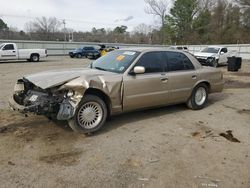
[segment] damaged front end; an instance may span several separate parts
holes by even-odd
[[[16,82],[13,96],[9,100],[9,104],[12,109],[20,112],[25,114],[28,113],[33,113],[37,115],[44,115],[50,118],[61,120],[67,120],[71,119],[74,115],[76,107],[83,95],[77,95],[74,91],[64,90],[59,90],[58,87],[46,89],[42,89],[25,79],[21,79]]]

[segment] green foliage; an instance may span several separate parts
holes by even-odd
[[[207,9],[204,10],[200,11],[199,16],[196,17],[194,21],[194,27],[195,33],[196,31],[199,36],[199,40],[200,38],[201,43],[210,43],[211,41],[211,21],[212,17],[211,12]]]
[[[0,30],[8,30],[9,29],[6,23],[0,18]]]
[[[168,34],[170,34],[174,32],[176,32],[176,33],[174,37],[175,38],[177,43],[178,43],[184,39],[188,40],[189,36],[193,29],[194,18],[198,10],[198,5],[197,0],[176,0],[173,7],[170,11],[170,15],[166,16],[166,21],[169,26],[167,26],[167,30]],[[183,41],[186,42],[188,41]]]
[[[242,5],[247,5],[248,1],[241,0],[242,4],[235,4],[231,4],[224,0],[219,0],[214,3],[204,5],[200,0],[176,0],[169,14],[165,19],[166,24],[163,29],[166,37],[165,39],[168,43],[173,44],[210,44],[241,43],[250,43],[250,7],[242,8]]]

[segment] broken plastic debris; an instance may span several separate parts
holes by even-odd
[[[202,183],[202,186],[205,187],[218,187],[218,185],[213,183]]]
[[[149,179],[147,178],[138,178],[139,181],[149,181]]]

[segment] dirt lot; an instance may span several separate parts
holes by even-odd
[[[47,62],[35,63],[18,62],[12,63],[0,63],[0,94],[0,187],[116,187],[202,187],[220,187],[231,188],[250,187],[250,62],[244,62],[242,70],[238,73],[227,73],[225,67],[220,68],[225,72],[226,87],[223,93],[211,95],[208,106],[202,111],[194,111],[187,109],[184,104],[153,110],[132,113],[114,117],[106,125],[102,131],[95,135],[88,137],[74,133],[64,123],[56,124],[43,117],[31,116],[27,118],[9,110],[7,104],[7,98],[11,94],[15,80],[25,74],[59,68],[86,66],[89,61],[82,59],[72,59],[61,57],[50,57]]]

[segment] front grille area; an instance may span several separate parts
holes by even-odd
[[[205,59],[197,58],[199,62],[203,65],[207,65],[207,60]]]

